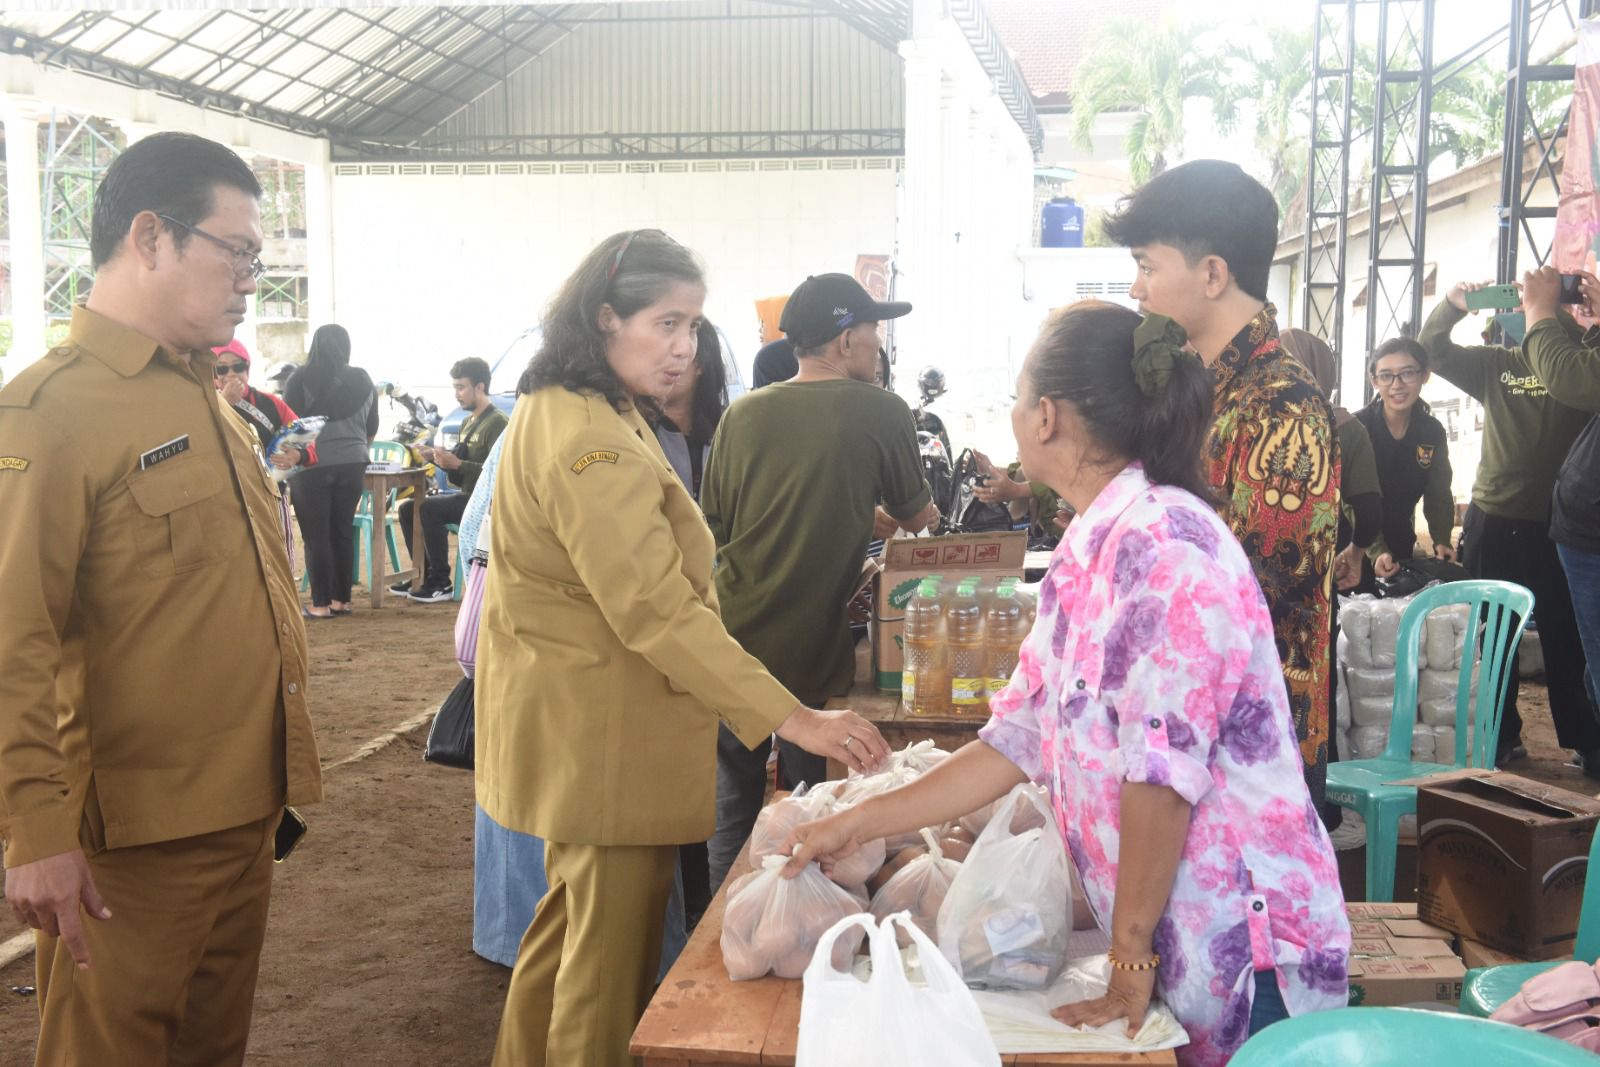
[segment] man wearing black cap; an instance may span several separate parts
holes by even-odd
[[[797,697],[816,706],[849,690],[854,668],[853,643],[846,614],[874,528],[921,530],[938,519],[923,474],[910,408],[899,396],[874,385],[879,355],[878,323],[908,314],[910,303],[877,303],[858,282],[844,273],[811,276],[792,293],[779,324],[794,346],[800,370],[794,378],[742,396],[727,410],[719,424],[702,484],[701,503],[719,548],[716,584],[724,623],[731,634]],[[720,884],[751,829],[763,800],[767,746],[750,753],[725,727],[719,737],[718,828],[710,847],[712,886]],[[780,773],[786,787],[823,779],[825,763],[780,740]]]

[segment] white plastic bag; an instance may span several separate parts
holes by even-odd
[[[937,920],[940,948],[969,985],[980,988],[1043,989],[1053,981],[1064,966],[1072,914],[1071,874],[1064,843],[1043,790],[1023,783],[1001,801],[947,893]],[[1031,806],[1030,819],[1015,818]],[[1018,828],[1034,822],[1041,823],[1028,829]]]
[[[1388,726],[1369,726],[1357,725],[1348,730],[1348,740],[1350,748],[1350,759],[1374,759],[1382,756],[1388,741]]]
[[[777,854],[763,859],[761,869],[742,877],[729,888],[720,944],[731,981],[759,978],[770,972],[784,978],[802,977],[823,934],[843,918],[863,912],[865,904],[828,879],[813,862],[792,880],[781,877],[788,858]],[[837,938],[832,943],[837,965],[847,968],[860,938]]]
[[[1373,697],[1354,697],[1351,701],[1352,728],[1363,727],[1380,727],[1386,735],[1392,721],[1394,696],[1392,690],[1388,695]]]
[[[1411,598],[1380,600],[1373,607],[1371,617],[1371,648],[1373,664],[1377,667],[1392,670],[1396,665],[1396,658],[1399,627],[1402,616]],[[1417,667],[1426,667],[1426,663],[1421,661],[1425,654],[1419,646]]]
[[[1395,680],[1396,674],[1392,664],[1388,669],[1379,668],[1365,669],[1352,667],[1347,669],[1345,673],[1346,684],[1352,701],[1357,701],[1378,699],[1392,701],[1396,685]]]
[[[822,936],[815,956],[805,972],[795,1067],[883,1067],[890,1064],[948,1067],[999,1067],[1001,1060],[973,997],[932,942],[906,916],[896,914],[875,927],[870,919],[861,915],[842,920]],[[870,976],[862,980],[836,964],[835,941],[850,935],[859,940],[859,928],[868,931],[872,961]],[[896,943],[898,930],[918,947],[923,983],[912,985]]]
[[[908,913],[912,922],[932,939],[937,937],[937,917],[950,886],[962,868],[959,862],[945,858],[938,839],[931,830],[922,830],[928,852],[916,857],[894,874],[872,899],[871,912],[880,922],[899,912]],[[909,939],[902,938],[902,943],[909,943]]]

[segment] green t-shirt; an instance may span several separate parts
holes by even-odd
[[[1484,513],[1502,518],[1549,522],[1552,492],[1559,469],[1590,415],[1551,398],[1524,349],[1484,345],[1462,346],[1452,342],[1451,331],[1465,315],[1444,301],[1432,312],[1418,339],[1428,351],[1432,370],[1485,406],[1482,451],[1471,499]],[[1523,345],[1530,351],[1556,340],[1556,331],[1565,331],[1574,342],[1582,331],[1569,317],[1559,316],[1560,322],[1530,332]]]
[[[701,503],[719,549],[715,578],[723,620],[729,632],[798,698],[812,706],[849,690],[855,661],[845,608],[863,567],[877,503],[898,519],[912,519],[931,499],[923,474],[911,413],[902,398],[870,384],[851,380],[776,383],[751,393],[733,403],[720,421],[702,483]]]

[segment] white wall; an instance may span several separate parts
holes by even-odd
[[[332,185],[337,320],[352,332],[355,360],[373,375],[448,396],[448,368],[455,359],[475,355],[494,360],[519,332],[538,321],[549,298],[593,246],[608,235],[624,229],[659,227],[696,251],[708,267],[707,313],[732,342],[747,382],[760,335],[754,300],[791,291],[808,273],[853,272],[857,254],[890,254],[894,246],[896,172],[892,161],[836,160],[805,171],[819,161],[765,161],[689,165],[685,173],[594,173],[594,165],[562,164],[562,173],[501,173],[478,175],[414,174],[375,175],[373,166],[338,165]],[[512,389],[521,366],[499,371],[493,387]]]

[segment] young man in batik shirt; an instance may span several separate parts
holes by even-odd
[[[1331,580],[1338,520],[1339,458],[1330,407],[1310,371],[1280,345],[1274,307],[1265,300],[1268,275],[1277,240],[1278,212],[1271,193],[1233,163],[1201,159],[1164,172],[1139,189],[1106,224],[1107,235],[1133,252],[1137,274],[1129,293],[1146,313],[1166,315],[1179,323],[1216,380],[1215,423],[1202,461],[1222,515],[1246,551],[1268,604],[1313,804],[1322,807],[1328,758],[1332,619]]]

